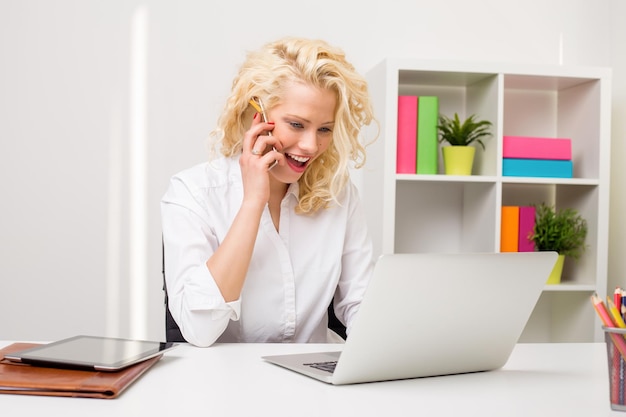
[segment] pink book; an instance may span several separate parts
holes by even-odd
[[[550,138],[534,137],[512,136],[503,136],[503,158],[534,159],[567,160],[572,160],[571,139],[567,138]]]
[[[519,231],[518,252],[533,252],[535,248],[534,242],[529,237],[534,230],[536,209],[534,206],[519,206]]]
[[[418,96],[408,96],[398,96],[398,103],[397,145],[396,158],[396,172],[402,174],[416,174],[417,131]]]

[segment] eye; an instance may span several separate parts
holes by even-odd
[[[323,127],[317,130],[323,134],[327,134],[332,132],[332,129],[328,127]]]
[[[304,127],[303,126],[301,123],[297,122],[289,122],[290,126],[296,129],[300,129]]]

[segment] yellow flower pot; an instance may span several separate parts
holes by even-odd
[[[442,150],[444,165],[444,170],[446,175],[471,175],[475,151],[475,147],[471,146],[443,146]]]
[[[556,284],[560,284],[565,257],[565,256],[559,254],[557,260],[549,277],[546,283],[551,285]]]

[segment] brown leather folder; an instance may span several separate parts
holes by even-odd
[[[89,371],[43,367],[11,362],[4,358],[5,354],[34,347],[39,345],[30,343],[14,343],[0,350],[0,393],[51,396],[103,398],[108,399],[116,398],[129,386],[158,361],[162,355],[152,358],[115,372]]]

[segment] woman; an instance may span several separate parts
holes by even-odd
[[[260,50],[249,54],[233,83],[231,95],[212,135],[220,155],[174,176],[161,204],[167,288],[171,313],[186,340],[196,346],[208,346],[216,342],[329,342],[327,308],[334,296],[334,312],[349,331],[373,269],[372,248],[357,190],[349,178],[350,163],[359,168],[365,160],[365,149],[359,141],[360,129],[374,120],[366,82],[346,60],[343,52],[322,41],[287,37],[266,45]]]

